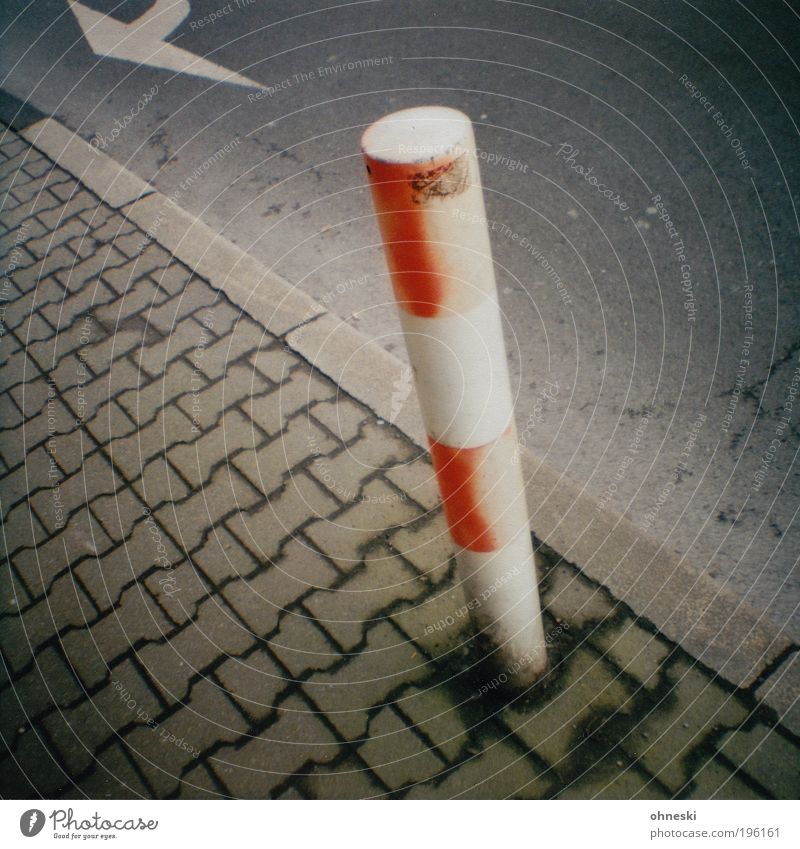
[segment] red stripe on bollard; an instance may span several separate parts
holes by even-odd
[[[442,496],[445,515],[452,535],[457,544],[472,551],[489,552],[497,550],[501,543],[486,510],[481,507],[482,496],[479,478],[480,468],[493,444],[470,448],[454,448],[437,442],[429,438],[433,463]]]
[[[425,217],[420,201],[430,189],[425,187],[433,175],[446,169],[446,165],[420,172],[418,166],[400,166],[372,160],[369,165],[369,176],[374,192],[380,226],[396,299],[399,305],[413,315],[429,318],[437,317],[452,286],[447,274],[437,267],[437,255],[431,246],[425,225]]]

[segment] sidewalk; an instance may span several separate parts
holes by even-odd
[[[554,670],[525,698],[503,697],[494,674],[478,662],[428,459],[408,438],[349,396],[132,223],[8,129],[0,128],[0,179],[4,193],[2,229],[0,481],[4,544],[10,568],[4,569],[0,639],[4,664],[0,793],[5,797],[490,798],[796,798],[800,785],[798,738],[762,705],[763,679],[735,691],[549,549],[541,551],[543,597]]]

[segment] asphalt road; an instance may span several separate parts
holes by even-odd
[[[800,377],[798,195],[798,127],[800,18],[797,7],[785,2],[552,2],[544,6],[496,0],[445,2],[384,0],[350,3],[197,0],[167,41],[261,84],[262,90],[94,55],[65,0],[3,3],[2,87],[77,131],[385,346],[403,355],[358,148],[361,129],[387,111],[428,102],[463,108],[475,121],[500,291],[518,396],[518,421],[531,449],[600,498],[600,509],[624,514],[685,558],[685,564],[719,579],[798,638],[798,550]],[[126,23],[138,19],[153,3],[87,0],[86,5]]]

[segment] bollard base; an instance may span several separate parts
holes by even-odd
[[[472,623],[476,634],[475,643],[495,669],[499,684],[508,688],[527,689],[548,671],[548,641],[545,637],[538,592],[536,561],[530,531],[524,526],[510,543],[497,552],[484,553],[461,550],[457,556],[459,575],[462,580]]]
[[[476,645],[486,659],[493,672],[491,679],[498,689],[515,692],[527,690],[545,677],[550,668],[549,659],[546,646],[543,642],[516,639],[504,640],[502,634],[488,633],[485,629],[474,638]],[[476,622],[474,626],[479,627],[480,623]]]

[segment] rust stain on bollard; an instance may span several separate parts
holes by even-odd
[[[447,197],[459,194],[465,190],[467,186],[469,171],[469,165],[466,153],[455,159],[436,168],[423,172],[419,172],[412,177],[411,184],[414,194],[414,203],[420,203],[426,202],[433,197]]]
[[[439,315],[452,284],[442,271],[430,241],[421,207],[425,199],[442,190],[432,188],[438,181],[450,182],[444,173],[451,162],[423,173],[419,171],[418,166],[401,168],[375,161],[368,170],[371,183],[380,188],[379,220],[396,299],[402,308],[417,316],[431,318]],[[438,178],[433,176],[438,169]]]

